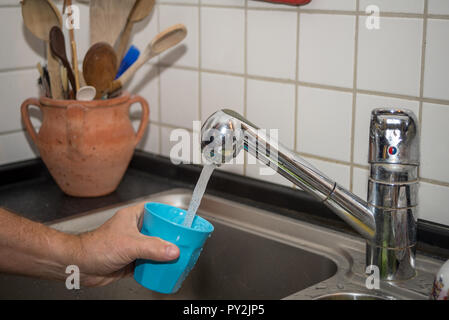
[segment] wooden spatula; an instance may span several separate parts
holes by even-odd
[[[91,45],[100,42],[105,42],[114,47],[115,43],[125,26],[128,16],[134,5],[136,0],[90,0],[90,41]]]

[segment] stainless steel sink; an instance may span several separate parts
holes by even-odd
[[[397,299],[426,299],[430,290],[434,274],[443,262],[418,255],[417,262],[418,275],[415,279],[402,283],[390,283],[382,282],[380,290],[369,290],[365,287],[364,260],[365,243],[359,238],[259,209],[220,198],[206,195],[203,200],[198,213],[212,222],[215,227],[213,235],[207,242],[196,266],[192,271],[178,293],[173,295],[159,294],[146,289],[135,282],[133,278],[127,278],[101,288],[84,288],[80,290],[66,290],[65,283],[7,275],[0,275],[0,299],[186,299],[316,299],[339,298],[343,299],[377,297],[385,297]],[[94,229],[108,219],[120,208],[132,204],[127,203],[120,206],[82,214],[67,220],[52,222],[49,226],[67,232],[78,233]],[[183,189],[175,189],[169,191],[136,200],[132,202],[147,201],[161,202],[187,209],[192,191]]]

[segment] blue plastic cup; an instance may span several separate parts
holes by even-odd
[[[189,273],[195,265],[198,258],[202,250],[203,245],[214,229],[213,225],[203,218],[196,215],[190,228],[182,225],[186,215],[186,211],[166,204],[149,202],[145,204],[143,224],[141,231],[144,235],[157,237],[170,242],[178,246],[180,250],[180,256],[175,260],[167,262],[160,262],[151,260],[139,259],[136,261],[136,265],[134,273],[134,279],[143,286],[151,290],[166,294],[176,293]]]

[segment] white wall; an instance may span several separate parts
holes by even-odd
[[[420,201],[420,218],[449,225],[449,58],[449,0],[312,0],[311,4],[298,8],[247,0],[160,0],[149,18],[135,26],[134,44],[142,50],[157,32],[175,23],[184,23],[189,30],[184,45],[151,62],[135,76],[128,89],[143,96],[149,101],[151,110],[149,132],[139,147],[145,150],[169,156],[171,130],[180,127],[192,131],[192,120],[203,120],[214,111],[223,107],[233,108],[261,127],[280,129],[281,141],[351,190],[365,198],[368,172],[367,159],[369,114],[372,108],[390,106],[406,107],[416,112],[422,127],[422,153]],[[36,83],[38,75],[34,66],[45,61],[44,45],[35,39],[23,26],[18,1],[9,0],[0,4],[0,20],[4,26],[1,30],[0,77],[1,114],[0,119],[0,164],[36,157],[21,126],[18,107],[25,98],[37,95]],[[81,30],[76,31],[80,61],[88,48],[88,7],[80,4],[82,16]],[[258,165],[226,166],[226,170],[291,186],[281,176],[259,177]],[[380,30],[368,30],[365,25],[367,19],[365,8],[373,3],[381,9]]]

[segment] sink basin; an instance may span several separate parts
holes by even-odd
[[[418,276],[412,280],[399,284],[383,282],[380,290],[369,291],[365,286],[365,243],[361,238],[243,204],[210,195],[205,195],[198,212],[215,226],[215,231],[207,241],[197,264],[176,294],[170,295],[159,294],[142,287],[131,276],[101,288],[83,288],[79,290],[67,290],[64,282],[49,281],[9,275],[0,275],[0,299],[268,299],[332,299],[341,300],[384,299],[389,296],[395,299],[427,299],[433,280],[433,276],[441,265],[441,261],[418,255],[416,261]],[[191,199],[191,190],[181,189],[175,189],[146,197],[118,206],[78,215],[65,220],[48,223],[50,227],[69,233],[78,233],[93,230],[110,218],[119,208],[143,201],[161,202],[186,209]]]
[[[66,290],[64,282],[58,282],[5,275],[0,275],[0,298],[43,299],[68,299],[72,298],[91,299],[99,298],[103,299],[167,299],[280,299],[331,277],[337,272],[337,265],[329,258],[271,238],[262,232],[255,233],[247,229],[233,225],[209,214],[209,209],[200,208],[199,214],[206,217],[216,227],[212,237],[208,239],[197,264],[178,292],[173,295],[158,294],[142,287],[132,278],[122,280],[102,288],[88,288],[77,291]],[[105,211],[99,212],[52,224],[52,227],[69,232],[76,233],[90,230],[101,224],[117,210],[110,209]],[[183,193],[167,197],[150,197],[147,201],[158,201],[186,208],[190,197]],[[203,202],[216,213],[220,210],[236,210],[232,207],[210,202],[205,198]]]

